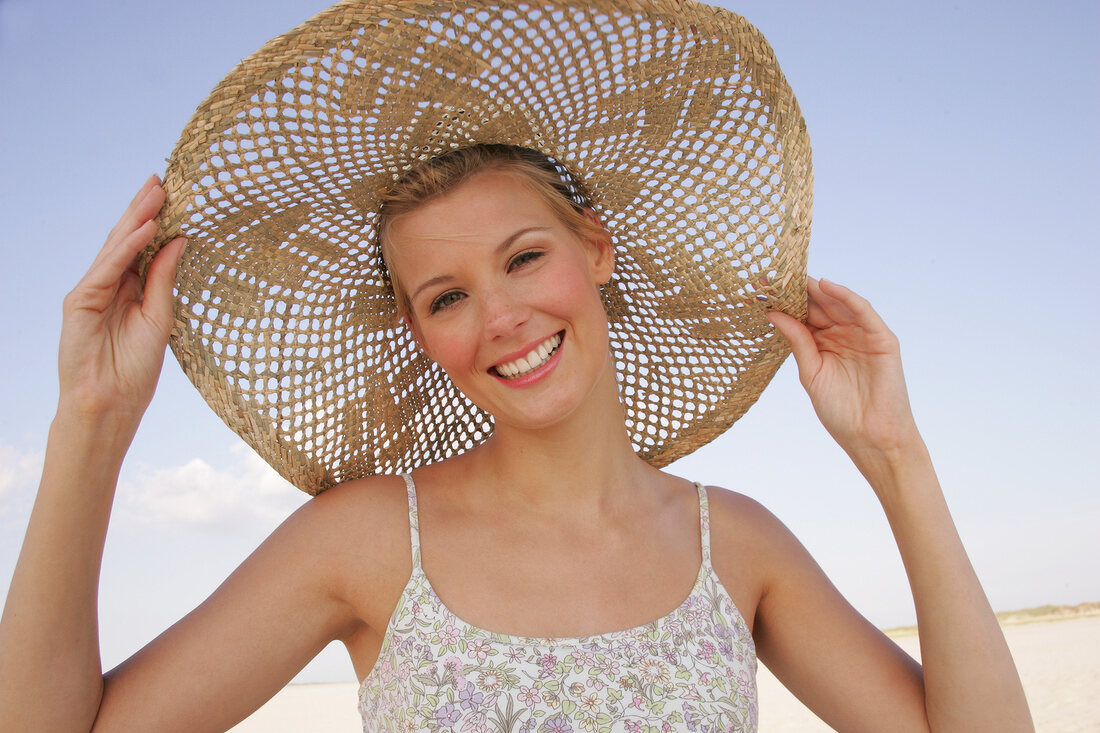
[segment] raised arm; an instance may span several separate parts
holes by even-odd
[[[341,513],[332,510],[341,497],[309,503],[285,523],[209,600],[121,666],[104,677],[99,652],[97,613],[98,578],[105,536],[120,466],[157,382],[172,321],[172,283],[183,240],[165,246],[151,265],[143,290],[134,259],[155,233],[154,217],[164,201],[164,192],[154,176],[139,191],[82,280],[65,300],[59,362],[60,398],[49,435],[42,479],[0,624],[0,730],[26,733],[131,730],[224,730],[263,702],[332,639],[358,633],[355,614],[332,591],[341,585],[330,559],[344,550],[329,545]]]
[[[760,606],[764,657],[772,656],[780,678],[786,677],[827,719],[847,721],[852,730],[881,730],[882,718],[870,721],[829,694],[828,688],[845,674],[838,665],[860,666],[882,697],[898,699],[892,725],[898,730],[967,731],[1029,731],[1034,730],[1020,681],[1003,636],[956,531],[925,446],[913,419],[904,382],[897,340],[866,301],[839,284],[809,280],[809,317],[805,325],[781,313],[772,313],[772,322],[791,344],[801,380],[824,427],[845,450],[878,496],[896,539],[913,593],[920,635],[923,677],[906,674],[896,657],[837,595],[799,548],[787,548],[795,572],[805,575],[804,582],[783,584],[766,591]],[[822,628],[836,643],[826,651],[827,661],[805,659],[805,626]],[[917,696],[923,700],[923,710],[914,711],[900,702]],[[849,701],[854,706],[874,710],[874,701]]]
[[[96,608],[100,560],[117,477],[123,458],[156,385],[172,320],[172,284],[174,269],[184,241],[176,240],[163,249],[152,265],[144,293],[134,265],[135,257],[156,233],[153,218],[165,199],[157,178],[148,179],[112,231],[88,272],[64,301],[62,334],[59,355],[60,402],[50,429],[41,483],[0,624],[0,728],[7,730],[88,730],[98,711],[101,685]]]

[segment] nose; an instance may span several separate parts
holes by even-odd
[[[516,288],[504,285],[487,288],[483,293],[484,320],[486,335],[492,339],[509,336],[528,319],[530,310],[523,300],[522,295]]]

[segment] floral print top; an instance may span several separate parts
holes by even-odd
[[[752,732],[757,730],[756,656],[754,643],[747,625],[711,567],[708,506],[705,489],[698,484],[703,559],[693,589],[680,606],[666,616],[636,628],[580,638],[538,638],[510,636],[473,627],[453,614],[440,600],[421,567],[415,486],[406,474],[410,511],[413,571],[393,613],[376,664],[359,688],[359,705],[365,732],[581,733]]]

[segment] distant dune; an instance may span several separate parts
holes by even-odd
[[[1075,605],[1047,605],[1021,610],[998,612],[996,616],[1002,627],[1022,624],[1100,616],[1100,602],[1087,602]],[[915,635],[917,631],[917,626],[903,626],[883,630],[887,635],[893,638]]]
[[[1070,618],[1094,616],[1100,615],[1100,602],[1090,602],[1074,605],[1062,606],[1048,605],[1017,611],[1002,612],[997,614],[997,618],[1002,625],[1029,623],[1040,621],[1062,620]]]

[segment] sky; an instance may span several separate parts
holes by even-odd
[[[722,4],[745,16],[766,34],[800,102],[814,147],[815,197],[809,271],[850,286],[870,300],[901,341],[911,401],[963,539],[995,610],[1100,600],[1100,472],[1094,446],[1100,434],[1098,244],[1100,92],[1100,5],[1091,1],[838,2],[748,0]],[[118,216],[149,173],[159,172],[193,109],[238,60],[327,5],[314,0],[194,0],[187,2],[0,0],[0,349],[0,595],[6,592],[32,503],[57,394],[56,356],[61,300],[82,275]],[[195,606],[306,497],[282,481],[209,411],[169,354],[154,398],[123,469],[104,560],[99,604],[104,665],[113,667]],[[883,627],[914,623],[912,601],[895,545],[873,493],[817,422],[789,360],[752,410],[725,435],[669,468],[672,473],[746,493],[764,503],[795,532],[857,609]],[[297,678],[301,681],[351,680],[354,674],[343,650],[334,644]]]

